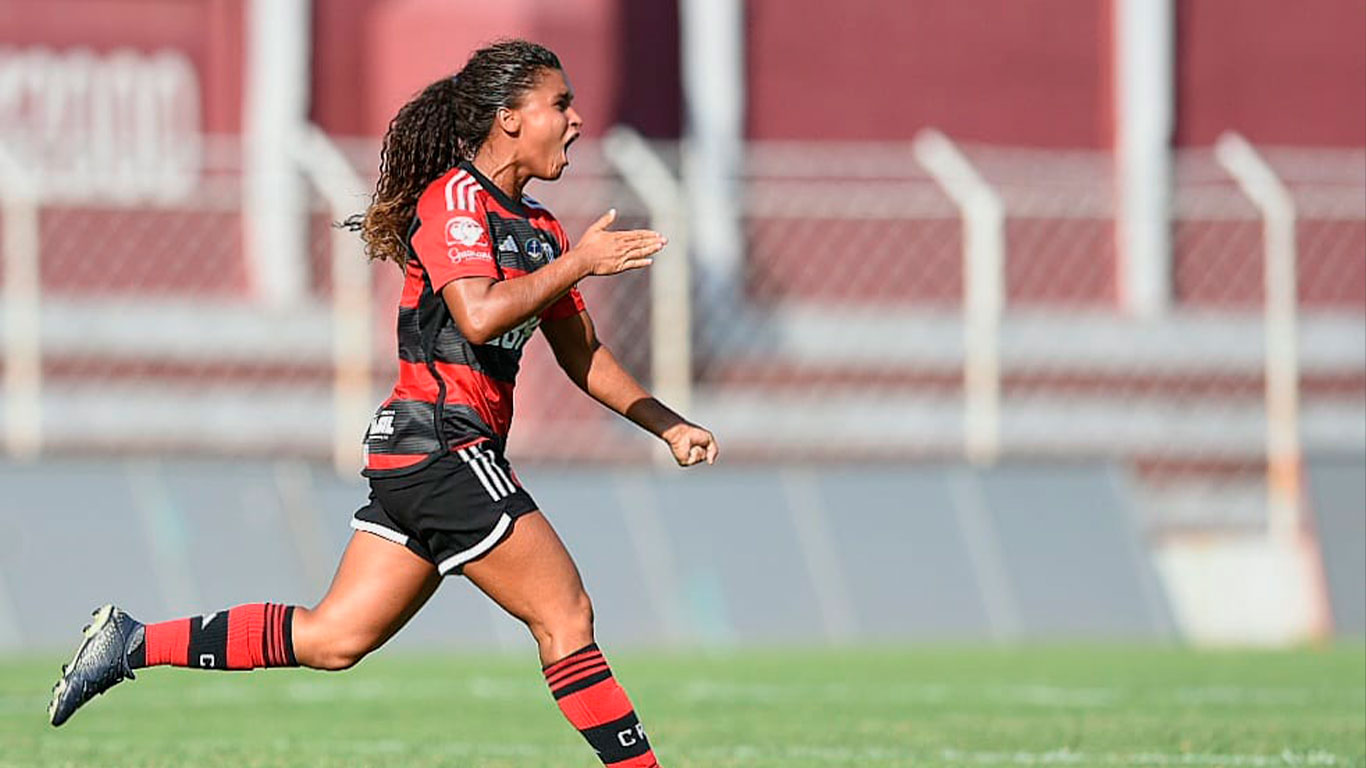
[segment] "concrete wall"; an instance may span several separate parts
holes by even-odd
[[[1317,455],[1309,464],[1309,493],[1314,524],[1322,547],[1323,581],[1331,608],[1334,630],[1341,635],[1366,636],[1366,457],[1357,454]]]
[[[522,476],[575,555],[597,607],[601,636],[614,644],[687,645],[1082,639],[1160,639],[1174,636],[1173,621],[1127,503],[1123,478],[1104,465],[1021,465],[980,472],[956,466],[741,469],[718,467],[687,472],[635,470],[522,471]],[[364,486],[305,465],[169,461],[52,461],[37,465],[0,464],[0,646],[30,650],[68,646],[87,611],[111,599],[145,620],[200,613],[247,601],[270,600],[310,604],[322,594],[348,535],[348,515],[365,500]],[[408,644],[521,648],[524,632],[461,579],[452,577],[397,642]]]
[[[1134,495],[1124,475],[1103,464],[1013,464],[983,472],[959,465],[739,468],[721,466],[691,471],[523,468],[520,474],[573,553],[596,604],[601,638],[615,645],[675,646],[1113,640],[1275,645],[1302,641],[1321,628],[1360,637],[1366,593],[1366,462],[1359,456],[1333,456],[1311,462],[1311,496],[1323,548],[1278,547],[1253,530],[1154,536],[1139,530],[1129,504]],[[311,604],[322,595],[348,538],[350,513],[365,500],[365,484],[306,464],[143,460],[54,460],[32,465],[0,463],[0,651],[65,649],[90,609],[113,600],[145,620],[190,615],[259,600]],[[394,642],[398,645],[522,649],[525,631],[459,577],[451,579]],[[1318,626],[1320,609],[1331,609],[1331,627]]]

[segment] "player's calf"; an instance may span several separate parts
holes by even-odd
[[[658,764],[643,728],[626,693],[617,682],[596,644],[591,644],[543,668],[547,683],[562,713],[589,743],[606,766],[613,768],[658,768]]]
[[[129,652],[129,663],[133,669],[160,665],[221,670],[248,670],[257,668],[298,666],[293,647],[292,629],[295,607],[269,603],[253,603],[204,615],[146,625],[145,642]]]

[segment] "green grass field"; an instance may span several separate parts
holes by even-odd
[[[935,649],[749,652],[716,656],[614,653],[614,668],[636,701],[663,765],[678,767],[1135,765],[1144,766],[1366,766],[1366,648],[1358,644],[1320,651],[1230,652],[1120,648]],[[46,698],[60,659],[0,661],[0,766],[583,766],[599,765],[552,705],[533,659],[380,653],[350,672],[331,674],[297,670],[230,674],[154,669],[91,703],[61,730],[45,724]]]

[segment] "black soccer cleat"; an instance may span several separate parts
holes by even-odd
[[[50,724],[60,726],[85,703],[125,679],[134,679],[134,674],[128,660],[128,652],[143,641],[143,625],[113,605],[105,605],[94,612],[92,622],[83,629],[84,638],[70,663],[62,667],[62,677],[54,687],[52,699],[48,709]]]

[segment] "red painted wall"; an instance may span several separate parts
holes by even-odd
[[[834,5],[816,0],[748,0],[749,134],[756,138],[904,139],[929,124],[965,140],[1045,146],[1105,147],[1112,141],[1110,5],[1100,0],[850,0]],[[436,76],[459,65],[472,48],[498,35],[520,34],[544,41],[563,54],[594,132],[620,119],[657,136],[677,136],[681,122],[676,0],[506,0],[495,5],[426,0],[320,0],[314,4],[313,118],[335,134],[379,133],[402,99]],[[1366,145],[1366,1],[1340,0],[1288,3],[1277,0],[1175,0],[1177,20],[1177,145],[1204,145],[1230,127],[1264,143],[1351,146]],[[245,0],[0,0],[0,45],[95,49],[183,50],[200,72],[206,130],[229,133],[241,129]]]
[[[453,4],[445,0],[399,0],[374,5],[367,17],[364,49],[370,54],[362,79],[364,109],[360,128],[372,134],[380,134],[401,105],[436,78],[452,74],[460,68],[475,49],[499,37],[521,36],[545,44],[558,54],[576,91],[576,107],[585,120],[587,134],[599,133],[612,123],[621,63],[617,59],[618,9],[615,0],[502,0],[495,4]]]
[[[748,0],[749,134],[754,138],[903,140],[929,124],[964,140],[1042,146],[1104,147],[1112,144],[1112,57],[1110,4],[1096,0],[972,0],[849,0],[836,6],[816,0]],[[1282,144],[1360,146],[1366,142],[1366,3],[1361,0],[1318,0],[1289,4],[1280,0],[1176,0],[1177,144],[1208,144],[1227,128],[1242,131],[1255,141]]]
[[[1207,145],[1227,129],[1239,130],[1255,142],[1274,144],[1353,146],[1366,145],[1366,3],[1361,0],[1315,0],[1297,3],[1280,0],[1177,0],[1178,68],[1176,143],[1184,145]]]
[[[312,117],[321,126],[338,135],[379,134],[405,98],[435,78],[460,66],[475,48],[498,36],[521,35],[545,44],[560,54],[578,91],[578,103],[589,122],[590,134],[617,122],[629,123],[649,136],[677,137],[681,122],[677,0],[579,0],[569,3],[546,0],[516,0],[491,6],[423,0],[325,0],[314,5],[313,94]]]
[[[192,61],[200,75],[204,130],[211,132],[235,132],[240,130],[243,74],[241,62],[244,40],[243,14],[244,0],[0,0],[0,44],[25,47],[42,45],[59,51],[80,46],[102,54],[116,48],[130,48],[145,53],[167,48],[182,52]]]
[[[748,0],[749,135],[763,139],[907,139],[924,126],[935,126],[960,139],[1013,144],[1082,147],[1104,146],[1110,142],[1110,73],[1108,4],[1094,0],[917,0],[847,0],[836,5],[820,0]]]
[[[367,26],[374,8],[386,0],[315,0],[312,17],[314,29],[311,57],[313,85],[311,109],[311,118],[326,130],[337,135],[349,136],[364,135],[366,131],[365,112],[367,80],[366,72],[373,58],[368,48]]]

